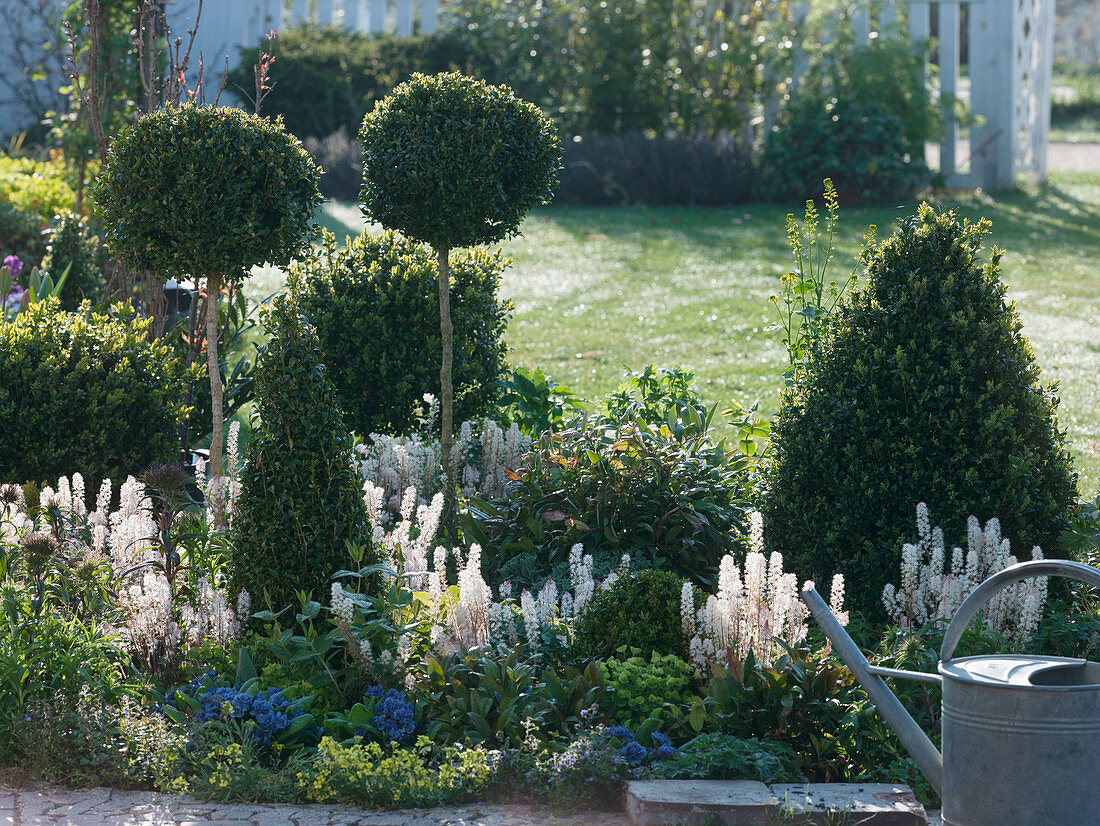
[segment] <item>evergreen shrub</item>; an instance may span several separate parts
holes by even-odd
[[[241,474],[241,487],[232,524],[232,592],[244,587],[252,596],[253,604],[278,610],[297,603],[297,591],[309,592],[314,600],[328,602],[331,575],[347,564],[347,541],[371,548],[371,530],[358,476],[353,466],[352,442],[340,412],[335,391],[324,366],[316,334],[292,300],[280,296],[261,318],[271,339],[259,356],[256,381],[257,405],[253,415],[253,432]],[[363,564],[376,561],[376,553],[369,551]]]
[[[303,312],[316,328],[323,356],[349,426],[357,433],[407,434],[413,430],[423,394],[429,391],[439,398],[441,353],[437,259],[430,248],[388,230],[379,236],[360,235],[338,250],[333,236],[326,233],[322,248],[291,268],[290,280]],[[507,368],[503,336],[512,305],[497,299],[502,272],[508,262],[501,254],[474,249],[455,252],[450,261],[450,295],[454,334],[454,362],[455,414],[461,422],[489,413],[499,394],[499,380]]]
[[[1057,418],[1055,385],[1042,385],[1034,354],[1000,277],[1000,252],[995,250],[984,264],[978,255],[989,223],[960,221],[954,212],[938,213],[925,203],[916,215],[902,221],[892,237],[865,252],[867,282],[837,313],[784,396],[771,432],[774,455],[765,473],[768,490],[761,503],[767,541],[800,577],[825,582],[834,570],[843,573],[851,585],[848,597],[851,606],[871,617],[885,618],[879,595],[899,565],[901,545],[908,541],[912,509],[924,500],[946,528],[945,544],[966,547],[966,517],[998,518],[1018,557],[1029,558],[1032,545],[1040,545],[1048,557],[1058,555],[1059,539],[1075,504],[1076,478]]]
[[[252,266],[265,262],[285,267],[293,257],[309,247],[309,231],[314,211],[322,201],[317,189],[319,171],[301,144],[278,123],[228,107],[203,107],[187,104],[147,114],[113,140],[107,168],[98,180],[95,196],[101,213],[107,246],[134,266],[179,279],[221,274],[228,283],[242,281]]]
[[[94,303],[99,300],[104,286],[103,272],[107,262],[106,250],[98,236],[91,233],[87,219],[70,211],[59,216],[49,241],[46,255],[42,262],[42,269],[51,274],[55,282],[68,270],[60,297],[63,308],[70,310],[74,309],[86,298]]]
[[[822,179],[829,178],[836,182],[842,203],[876,203],[888,200],[907,200],[929,180],[929,172],[924,159],[905,138],[903,121],[877,101],[857,98],[832,99],[810,96],[787,108],[766,140],[762,162],[761,193],[766,199],[789,203],[823,196]]]
[[[614,656],[620,647],[640,649],[644,653],[672,654],[682,659],[688,659],[688,647],[681,623],[681,597],[682,579],[672,572],[650,569],[620,577],[608,588],[597,593],[578,618],[574,630],[573,652],[581,659],[604,659]]]
[[[409,36],[352,32],[344,27],[301,22],[280,31],[269,48],[265,42],[262,47],[276,56],[269,69],[271,91],[263,98],[262,113],[268,116],[281,116],[286,128],[303,140],[309,137],[322,138],[343,129],[354,132],[368,112],[397,85],[407,80],[415,72],[430,74],[462,68],[467,64],[467,50],[449,30],[441,29],[431,33]],[[260,47],[241,48],[241,58],[229,75],[229,89],[254,94],[255,82],[253,68],[260,60]]]
[[[79,472],[90,482],[108,477],[121,481],[128,475],[175,457],[179,427],[186,412],[179,403],[183,388],[183,369],[163,342],[147,340],[149,321],[83,308],[73,313],[63,311],[55,297],[32,304],[9,323],[0,323],[0,482],[55,482],[57,478]]]

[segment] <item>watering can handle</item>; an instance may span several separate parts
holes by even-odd
[[[957,645],[971,619],[994,595],[1010,585],[1021,580],[1042,576],[1058,576],[1078,580],[1100,587],[1100,569],[1074,561],[1052,559],[1028,561],[1011,566],[987,578],[962,603],[946,630],[940,653],[941,663],[951,659]]]

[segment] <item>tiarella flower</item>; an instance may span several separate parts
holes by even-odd
[[[758,662],[767,665],[787,646],[793,646],[805,639],[807,610],[798,597],[796,575],[784,572],[782,555],[774,552],[768,560],[756,549],[745,555],[744,574],[731,554],[720,560],[717,593],[709,595],[704,606],[696,612],[690,584],[685,584],[681,593],[681,624],[689,646],[689,660],[695,668],[704,669],[708,659],[742,661],[752,652]],[[843,610],[843,577],[834,577],[831,597],[834,611],[842,623],[847,624],[847,615]],[[763,548],[763,529],[759,514],[750,516],[753,548]]]
[[[902,628],[916,629],[931,621],[951,618],[971,592],[989,576],[1017,562],[1012,554],[1009,540],[1002,537],[999,521],[995,518],[989,520],[983,529],[978,519],[972,515],[967,521],[967,549],[952,548],[950,569],[945,568],[947,555],[941,527],[930,528],[927,507],[922,502],[917,508],[918,543],[904,545],[902,549],[901,586],[887,585],[883,592],[883,604],[892,620]],[[983,619],[994,629],[1018,645],[1025,643],[1033,633],[1046,596],[1045,577],[1013,584],[995,595],[983,609]],[[1042,550],[1036,547],[1031,554],[1033,558],[1042,559]]]
[[[528,590],[524,589],[521,595],[520,605],[524,620],[528,640],[529,644],[537,645],[539,637],[540,620],[535,599]]]
[[[401,494],[410,486],[415,487],[424,502],[438,492],[442,492],[440,444],[436,441],[427,441],[418,435],[399,437],[371,434],[366,442],[355,449],[360,457],[359,470],[365,480],[382,489],[382,513],[372,512],[372,524],[377,525],[380,519],[387,526],[397,520],[402,500]],[[494,421],[486,419],[480,422],[461,422],[456,429],[452,457],[456,467],[461,468],[463,493],[485,499],[500,499],[508,482],[508,471],[519,468],[523,454],[531,447],[531,437],[522,435],[514,425],[505,433]],[[433,398],[433,411],[438,409]]]
[[[334,582],[331,587],[331,594],[330,607],[333,614],[339,621],[348,626],[352,623],[354,616],[354,603],[345,593],[343,586],[339,583]]]

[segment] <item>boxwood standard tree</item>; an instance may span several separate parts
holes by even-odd
[[[223,283],[243,281],[252,266],[266,262],[285,267],[294,255],[308,246],[308,232],[314,210],[322,201],[318,191],[319,171],[300,143],[278,123],[229,108],[203,107],[188,104],[147,114],[120,135],[112,144],[106,169],[97,183],[96,200],[102,214],[107,246],[133,266],[168,277],[205,276],[207,280],[206,342],[213,415],[213,433],[210,457],[211,472],[216,478],[222,473],[222,395],[217,352],[217,302]]]
[[[452,404],[452,325],[449,311],[449,249],[492,243],[516,234],[522,220],[531,207],[549,202],[553,194],[561,161],[561,145],[551,121],[534,105],[518,99],[507,87],[489,85],[454,72],[430,76],[417,74],[397,88],[365,117],[360,133],[364,161],[363,212],[367,218],[432,246],[438,258],[441,345],[441,442],[449,512],[455,483],[451,459]]]
[[[978,254],[989,223],[970,224],[924,205],[885,241],[866,253],[867,286],[855,292],[784,397],[771,433],[775,452],[767,472],[768,493],[762,504],[767,542],[784,555],[788,568],[822,583],[834,571],[843,572],[850,582],[849,603],[871,617],[885,619],[881,596],[884,584],[898,576],[901,546],[914,538],[913,509],[923,500],[944,529],[946,545],[966,547],[966,523],[971,513],[983,521],[996,516],[1019,558],[1028,558],[1035,543],[1052,557],[1076,496],[1075,476],[1057,419],[1054,387],[1042,385],[1034,354],[999,276],[999,251],[983,264]]]

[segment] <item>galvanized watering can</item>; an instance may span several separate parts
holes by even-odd
[[[1084,564],[1061,560],[1040,560],[1016,564],[989,577],[964,601],[945,632],[937,675],[871,666],[813,588],[802,591],[802,598],[832,644],[924,774],[941,795],[944,826],[1100,826],[1100,663],[1077,659],[1023,655],[951,657],[969,621],[995,594],[1017,581],[1038,576],[1061,576],[1100,586],[1100,570]],[[942,756],[881,678],[898,677],[942,684]]]

